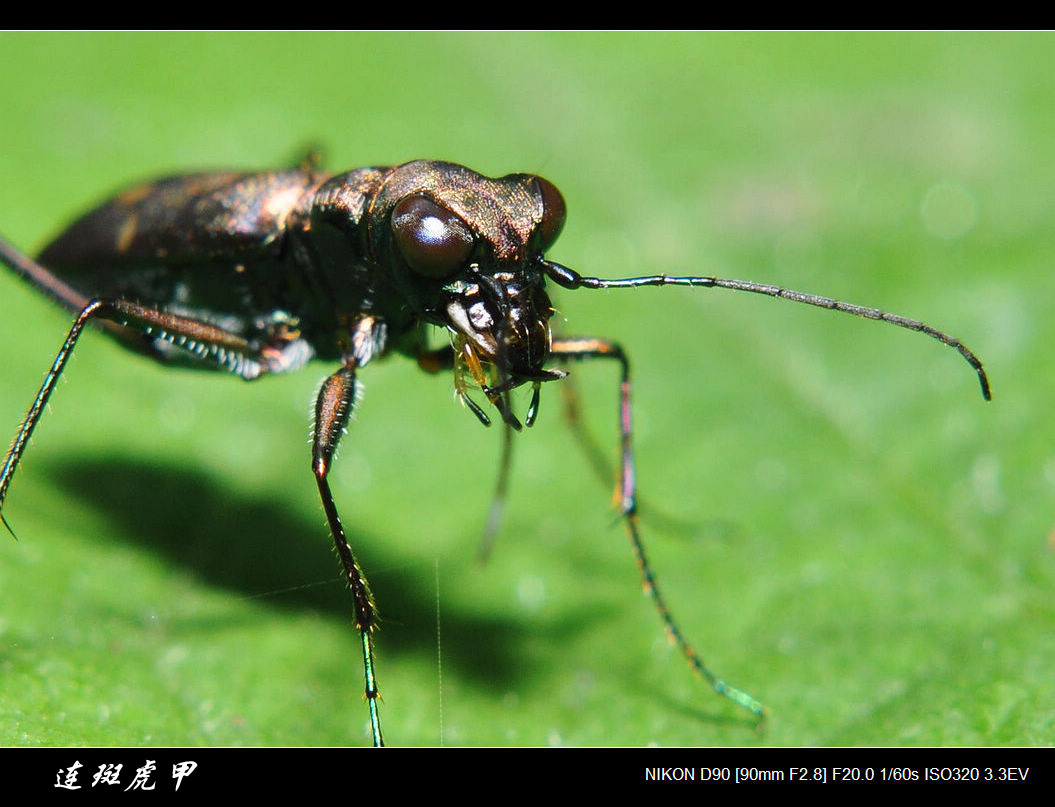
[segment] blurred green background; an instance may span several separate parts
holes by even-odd
[[[1052,34],[968,34],[10,33],[0,35],[0,233],[33,253],[77,214],[129,182],[201,168],[291,166],[310,144],[320,144],[332,170],[425,157],[461,162],[483,173],[539,172],[564,191],[570,218],[550,256],[584,273],[615,277],[654,272],[716,274],[784,285],[914,316],[962,338],[987,363],[996,400],[985,405],[971,369],[952,351],[917,333],[751,295],[683,289],[555,293],[562,332],[617,338],[634,360],[636,439],[645,539],[674,616],[712,668],[770,708],[765,733],[694,678],[665,639],[603,485],[595,478],[565,425],[557,385],[546,385],[539,424],[518,438],[508,514],[489,566],[473,561],[494,483],[501,437],[452,402],[451,383],[395,358],[363,372],[367,392],[336,464],[334,494],[385,617],[377,639],[385,738],[393,745],[910,745],[1051,744],[1053,737],[1055,455],[1053,330],[1055,52]],[[326,365],[248,385],[218,374],[165,370],[91,334],[80,345],[11,489],[4,513],[20,540],[0,539],[0,742],[12,745],[360,745],[369,742],[356,639],[309,467],[308,408]],[[13,435],[71,319],[13,276],[0,275],[0,425]],[[617,372],[605,364],[573,368],[591,432],[615,459]]]

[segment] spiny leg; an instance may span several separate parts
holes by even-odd
[[[553,340],[551,355],[555,361],[571,361],[604,358],[618,361],[621,368],[620,397],[620,438],[621,445],[620,480],[617,492],[619,506],[639,569],[644,590],[654,603],[670,640],[677,646],[694,671],[705,679],[717,693],[731,700],[754,714],[760,723],[765,713],[763,705],[749,694],[729,685],[710,670],[684,636],[674,619],[658,587],[656,579],[646,556],[637,521],[636,485],[632,446],[632,426],[629,369],[628,359],[620,346],[607,340],[592,338],[566,338]]]
[[[0,474],[0,509],[2,507],[8,488],[20,461],[22,455],[61,374],[87,322],[98,313],[101,303],[94,301],[85,307],[75,321],[43,383],[21,424],[7,453]],[[14,534],[1,512],[0,517],[8,531]]]
[[[583,288],[596,289],[637,288],[643,286],[683,286],[721,288],[756,293],[886,322],[899,327],[925,334],[956,350],[976,372],[985,401],[992,400],[989,379],[979,358],[959,340],[922,322],[884,311],[771,285],[739,280],[700,276],[683,276],[655,275],[621,279],[608,279],[582,276],[573,270],[551,261],[543,261],[541,265],[547,276],[563,287],[571,289]]]
[[[0,260],[35,288],[41,291],[74,314],[79,314],[91,304],[96,301],[80,292],[61,279],[37,261],[28,256],[0,237]],[[129,331],[118,322],[106,318],[106,314],[99,312],[93,315],[98,325],[134,350],[144,353],[144,346],[129,339]]]
[[[235,334],[202,322],[122,300],[96,300],[88,302],[79,312],[41,387],[21,424],[0,468],[0,509],[3,505],[8,488],[29,440],[86,325],[91,320],[100,320],[114,326],[173,342],[244,377],[251,377],[263,371],[245,339]],[[7,521],[0,515],[5,527],[11,531]]]
[[[376,624],[376,607],[365,577],[355,558],[340,520],[327,479],[335,450],[354,407],[357,384],[354,367],[349,365],[341,368],[323,383],[316,402],[313,442],[313,468],[326,516],[354,603],[355,622],[361,638],[365,680],[365,694],[369,707],[373,744],[377,747],[384,746],[378,710],[379,692],[374,671],[375,661],[371,634]]]

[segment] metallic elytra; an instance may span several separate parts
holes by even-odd
[[[0,509],[29,439],[85,326],[93,321],[128,348],[163,363],[222,370],[248,380],[299,369],[315,358],[339,365],[324,382],[316,399],[311,463],[329,527],[351,595],[360,640],[373,744],[383,745],[373,636],[378,610],[343,527],[328,482],[334,454],[357,401],[360,368],[396,352],[412,359],[426,372],[452,371],[456,395],[485,426],[492,418],[470,393],[478,389],[502,421],[506,434],[495,505],[504,500],[512,434],[524,425],[511,408],[510,391],[527,384],[533,392],[522,422],[530,427],[538,415],[541,385],[568,375],[552,366],[603,358],[618,363],[620,458],[616,500],[645,586],[668,633],[694,670],[716,690],[762,721],[762,703],[713,674],[682,634],[667,607],[645,553],[638,526],[632,441],[630,376],[627,356],[619,345],[603,338],[554,336],[548,281],[566,289],[611,289],[674,285],[723,288],[772,296],[886,322],[926,334],[957,350],[976,371],[986,400],[990,398],[988,379],[979,359],[959,341],[920,322],[878,310],[760,283],[701,276],[646,275],[614,280],[585,276],[544,257],[565,224],[565,202],[552,182],[527,173],[491,179],[449,162],[417,161],[389,168],[370,167],[329,175],[309,161],[295,170],[259,173],[218,172],[173,176],[127,190],[75,221],[34,260],[0,239],[0,260],[76,317],[0,468]],[[451,344],[438,350],[428,345],[427,326],[446,329]],[[500,507],[493,507],[487,534],[496,531]]]

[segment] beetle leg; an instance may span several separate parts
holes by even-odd
[[[14,271],[34,286],[62,305],[75,312],[84,309],[91,300],[67,284],[43,266],[0,238],[0,259]]]
[[[2,507],[8,488],[19,463],[21,456],[52,393],[55,385],[85,325],[92,317],[97,315],[102,304],[94,300],[85,307],[75,321],[66,339],[25,417],[5,457],[0,474],[0,509]],[[8,530],[14,534],[4,518],[3,523]]]
[[[593,338],[566,338],[552,340],[551,356],[554,360],[563,362],[601,358],[612,359],[620,363],[621,371],[620,396],[620,478],[616,493],[617,505],[627,530],[635,558],[637,562],[644,590],[654,603],[669,639],[677,646],[693,670],[707,681],[715,691],[753,713],[761,721],[764,716],[764,708],[761,703],[747,693],[729,685],[710,670],[684,636],[674,619],[658,587],[655,575],[648,561],[638,527],[635,472],[632,448],[632,429],[629,368],[628,359],[620,346],[608,340]]]
[[[512,457],[512,443],[513,427],[505,421],[503,431],[503,441],[498,474],[487,517],[477,552],[477,560],[482,564],[487,562],[496,537],[499,531],[504,517]],[[455,352],[450,344],[437,349],[424,351],[415,356],[420,369],[433,374],[455,368]],[[486,425],[490,425],[490,420],[462,390],[459,395]]]
[[[584,421],[582,409],[582,396],[574,375],[569,374],[561,383],[560,390],[563,402],[565,419],[586,460],[597,479],[604,485],[610,485],[614,475],[608,459]],[[647,508],[650,524],[655,525],[661,522],[664,532],[683,534],[697,529],[698,525],[686,520],[675,517],[668,512],[661,512],[650,503]],[[641,496],[635,496],[635,500],[641,504]]]
[[[565,418],[579,446],[597,479],[604,485],[610,485],[613,477],[613,473],[608,460],[592,434],[588,431],[583,420],[581,394],[574,375],[570,373],[560,386]]]
[[[92,300],[66,283],[41,264],[23,253],[0,237],[0,260],[25,280],[67,309],[75,314],[81,312]],[[117,323],[100,320],[102,327],[136,351],[145,352],[142,344],[130,344],[127,338],[127,332]]]
[[[264,373],[280,373],[300,369],[313,357],[314,351],[307,341],[289,333],[278,332],[257,349],[241,336],[196,318],[165,312],[118,299],[106,301],[107,305],[92,309],[88,316],[129,348],[159,360],[169,362],[189,358],[210,363],[248,379],[255,378]],[[45,267],[0,238],[0,260],[41,291],[81,317],[93,301],[65,282]]]
[[[621,462],[620,481],[616,491],[616,503],[622,515],[629,516],[636,515],[636,489],[631,441],[631,421],[629,363],[621,347],[611,341],[594,338],[565,338],[552,340],[551,355],[554,359],[560,361],[586,360],[596,358],[608,358],[617,360],[621,364],[622,374],[620,389],[620,408]]]
[[[348,585],[353,595],[356,626],[361,638],[365,678],[365,696],[369,704],[372,736],[374,745],[379,747],[383,745],[378,709],[379,694],[374,671],[374,655],[371,633],[376,624],[376,607],[366,579],[353,554],[337,511],[327,478],[335,451],[355,404],[358,386],[353,361],[347,364],[324,381],[316,400],[312,464],[327,520]]]
[[[77,316],[41,387],[21,424],[0,468],[0,509],[21,457],[62,372],[87,323],[92,320],[98,320],[178,344],[206,359],[210,359],[246,378],[253,378],[265,370],[245,339],[222,329],[199,321],[167,313],[123,300],[97,300],[86,303]],[[0,514],[0,520],[11,529]]]
[[[482,536],[477,551],[477,561],[482,564],[486,564],[489,559],[495,540],[500,529],[504,518],[512,458],[512,439],[514,431],[511,425],[505,422],[503,430],[503,441],[498,474]]]

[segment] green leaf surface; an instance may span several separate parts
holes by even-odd
[[[663,272],[740,277],[881,307],[949,331],[978,352],[992,375],[994,402],[983,403],[972,371],[956,353],[918,333],[752,295],[701,289],[555,292],[561,333],[605,336],[623,343],[633,361],[636,441],[644,538],[661,587],[681,628],[712,669],[768,706],[765,730],[694,677],[664,636],[609,498],[564,422],[559,384],[545,385],[539,424],[517,437],[510,501],[490,564],[474,562],[495,480],[502,437],[452,401],[450,380],[395,357],[363,371],[366,393],[333,472],[334,495],[383,613],[376,658],[386,739],[393,745],[1048,745],[1054,740],[1055,426],[1052,421],[1055,233],[1052,34],[0,33],[3,124],[0,131],[0,233],[32,254],[89,206],[135,180],[207,168],[265,169],[294,164],[309,145],[320,144],[332,170],[426,157],[461,162],[483,173],[539,172],[563,190],[570,218],[550,257],[587,274],[616,277]],[[0,539],[0,743],[11,745],[362,745],[370,742],[357,641],[310,470],[307,411],[326,364],[258,383],[159,367],[92,333],[80,344],[12,486],[3,512],[19,540]],[[0,421],[13,434],[68,328],[69,317],[12,275],[0,275]],[[615,464],[618,374],[604,363],[572,368],[588,429]]]

